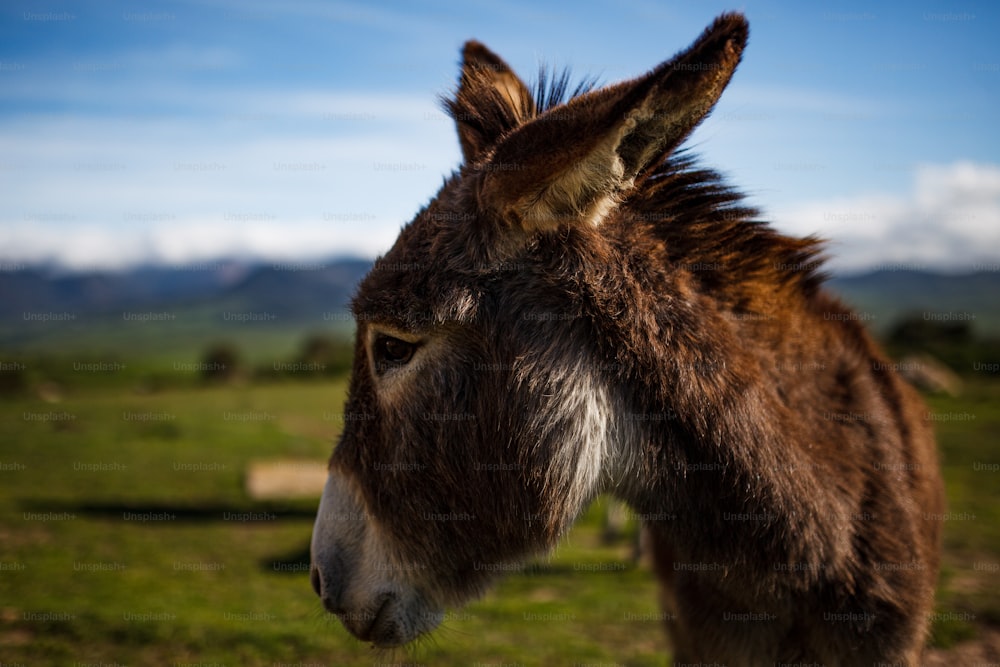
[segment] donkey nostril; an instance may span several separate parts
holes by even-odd
[[[310,581],[313,589],[320,598],[325,609],[331,614],[338,615],[345,613],[340,606],[339,601],[331,594],[330,587],[326,585],[326,596],[324,592],[323,578],[318,568],[313,566],[310,571]]]
[[[322,597],[322,593],[321,576],[318,569],[314,565],[310,571],[310,579],[312,587],[318,596]]]
[[[329,612],[336,615],[343,613],[344,575],[345,569],[342,565],[341,555],[337,552],[325,554],[320,558],[313,559],[310,564],[310,582],[315,592],[319,596],[324,608]]]

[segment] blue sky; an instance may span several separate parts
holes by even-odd
[[[0,268],[48,261],[72,268],[112,268],[147,262],[187,265],[230,256],[308,262],[339,254],[373,256],[388,249],[400,227],[431,197],[460,159],[453,127],[436,100],[455,85],[460,46],[469,37],[482,40],[529,80],[543,63],[608,83],[641,74],[685,47],[723,10],[743,10],[751,22],[751,41],[741,66],[717,108],[689,141],[707,165],[722,170],[782,231],[828,237],[835,270],[900,267],[964,270],[1000,267],[1000,6],[990,2],[809,3],[632,1],[547,3],[530,0],[475,2],[378,2],[237,1],[152,3],[5,1],[0,12]]]

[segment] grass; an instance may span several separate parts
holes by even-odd
[[[1000,381],[970,383],[961,397],[937,396],[928,401],[936,428],[948,503],[944,533],[944,554],[932,640],[937,645],[947,647],[961,640],[975,636],[977,627],[985,624],[1000,625]]]
[[[623,616],[656,613],[649,572],[635,568],[603,574],[604,563],[619,563],[629,545],[603,546],[598,541],[598,510],[594,508],[553,559],[509,577],[485,600],[449,614],[443,629],[427,642],[405,651],[373,652],[323,614],[304,569],[316,502],[265,504],[249,501],[242,489],[242,474],[249,459],[274,457],[323,459],[341,425],[339,414],[345,389],[343,382],[254,385],[135,395],[120,390],[70,395],[57,405],[26,398],[10,403],[0,427],[0,440],[5,442],[0,503],[0,649],[6,661],[51,665],[72,663],[169,664],[189,662],[254,665],[305,662],[342,666],[404,661],[449,665],[498,662],[527,664],[572,650],[579,658],[596,661],[630,656],[628,665],[662,664],[665,646],[657,628],[643,629],[638,643]],[[592,589],[578,585],[583,573],[604,584]],[[526,636],[523,630],[532,618],[546,630]]]
[[[443,628],[414,647],[387,652],[372,651],[324,614],[311,590],[305,565],[315,502],[259,503],[245,496],[241,479],[248,461],[267,457],[323,459],[342,424],[343,380],[190,388],[139,395],[120,385],[69,391],[58,404],[26,396],[5,401],[0,424],[0,651],[4,664],[237,665],[318,664],[327,665],[424,664],[430,665],[567,664],[664,665],[669,651],[658,621],[655,585],[648,569],[631,565],[629,539],[606,545],[600,538],[601,506],[592,507],[551,558],[534,563],[502,580],[483,600],[449,613]],[[935,643],[945,646],[974,635],[983,624],[1000,623],[1000,484],[1000,385],[980,382],[960,398],[934,398],[931,403],[938,429],[952,519],[946,522],[944,571],[935,623]]]

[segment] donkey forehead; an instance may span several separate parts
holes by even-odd
[[[414,269],[381,269],[375,268],[352,303],[352,310],[356,320],[362,322],[380,324],[400,330],[417,333],[450,324],[468,324],[474,320],[478,310],[479,300],[475,290],[457,283],[449,284],[439,281],[435,287],[409,273]],[[400,274],[387,280],[380,280],[378,273],[390,271]],[[408,275],[414,279],[410,284],[405,280]]]
[[[376,261],[360,285],[351,308],[358,320],[380,322],[407,330],[424,329],[448,323],[468,323],[476,317],[481,299],[509,262],[500,258],[500,249],[485,231],[481,218],[486,214],[464,203],[471,198],[464,196],[466,185],[459,176],[454,176],[442,189],[434,200],[403,228],[392,248]]]

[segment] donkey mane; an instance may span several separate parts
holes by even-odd
[[[828,277],[818,269],[822,263],[822,240],[816,237],[795,238],[782,235],[758,217],[759,210],[745,203],[745,195],[729,186],[718,172],[700,166],[696,156],[685,150],[675,150],[646,175],[624,203],[621,213],[632,224],[646,223],[653,236],[664,243],[669,265],[692,272],[702,287],[709,290],[746,289],[748,285],[763,284],[798,287],[808,298]],[[485,134],[485,128],[504,127],[508,133],[522,124],[596,89],[597,77],[583,78],[573,86],[571,69],[555,70],[541,65],[531,92],[525,91],[519,96],[507,96],[490,78],[507,65],[489,62],[493,54],[473,40],[463,50],[467,61],[477,58],[486,63],[464,70],[462,84],[450,97],[440,97],[441,106],[452,119]]]
[[[807,297],[813,294],[827,276],[818,270],[821,263],[822,241],[816,237],[794,238],[780,234],[765,221],[757,219],[758,210],[745,204],[744,195],[727,185],[720,173],[699,166],[694,156],[682,151],[675,153],[661,164],[639,188],[630,207],[634,221],[649,220],[653,225],[652,233],[663,242],[671,263],[677,268],[686,269],[700,282],[702,287],[717,294],[737,289],[744,290],[750,285],[796,285]]]

